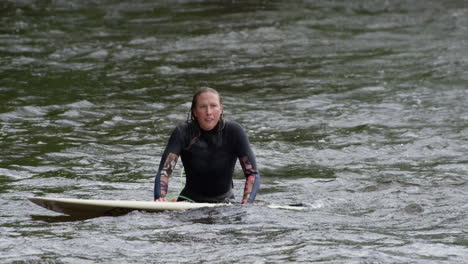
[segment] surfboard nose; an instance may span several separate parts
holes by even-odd
[[[60,207],[56,206],[56,202],[50,199],[39,197],[30,197],[29,200],[35,204],[46,209],[54,211],[60,213],[69,214],[60,209]]]

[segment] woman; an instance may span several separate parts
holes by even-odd
[[[239,159],[242,168],[246,179],[243,197],[241,203],[253,203],[260,184],[260,176],[257,170],[255,159],[246,134],[238,123],[231,121],[224,121],[223,116],[222,98],[216,90],[209,88],[203,88],[193,96],[190,116],[186,122],[178,125],[173,131],[162,157],[155,181],[154,195],[155,201],[166,201],[166,196],[168,189],[169,179],[180,155],[181,156],[186,176],[186,184],[179,197],[179,201],[191,199],[196,202],[208,202],[212,203],[229,202],[235,198],[232,191],[233,185],[233,176],[236,160]]]

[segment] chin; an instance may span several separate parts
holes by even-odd
[[[216,124],[203,124],[205,125],[201,126],[201,128],[207,131],[209,131],[216,127]]]

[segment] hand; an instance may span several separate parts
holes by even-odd
[[[156,202],[167,202],[167,201],[166,197],[162,197],[157,199],[153,200]]]

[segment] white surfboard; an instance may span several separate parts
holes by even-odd
[[[34,198],[29,198],[30,201],[40,206],[53,211],[73,216],[96,215],[121,215],[136,210],[152,212],[158,212],[170,210],[184,210],[208,207],[225,206],[229,204],[196,203],[184,202],[165,202],[143,201],[115,200],[93,200],[83,199],[61,198],[32,197]]]
[[[143,201],[115,200],[92,200],[84,199],[62,198],[34,197],[28,199],[32,202],[40,206],[50,210],[72,216],[103,216],[108,215],[112,216],[125,214],[135,210],[151,212],[159,212],[171,210],[184,210],[211,207],[227,206],[231,204],[217,203],[202,203],[180,202],[165,202]],[[303,207],[295,206],[284,206],[270,205],[267,207],[278,209],[299,210],[303,210]]]

